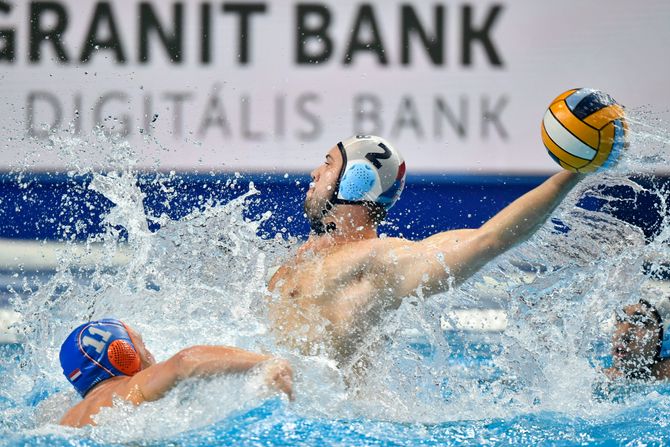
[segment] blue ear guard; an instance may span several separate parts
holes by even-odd
[[[663,331],[663,335],[659,355],[660,359],[665,359],[670,358],[670,320],[662,322]]]
[[[347,201],[359,201],[366,200],[366,197],[378,181],[378,177],[374,169],[367,163],[359,162],[348,165],[340,181],[338,194],[338,198]]]
[[[670,297],[665,296],[651,303],[645,299],[640,299],[639,302],[653,311],[660,320],[660,343],[657,354],[657,359],[660,360],[670,358]]]
[[[103,381],[116,376],[126,375],[111,363],[108,353],[108,348],[113,342],[120,340],[128,344],[134,350],[134,346],[126,328],[121,321],[114,319],[103,319],[82,324],[73,331],[62,344],[59,357],[63,373],[68,380],[83,397],[92,387]]]

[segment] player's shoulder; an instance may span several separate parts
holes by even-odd
[[[75,427],[80,427],[89,423],[92,416],[98,412],[102,404],[99,397],[86,399],[86,398],[76,404],[63,415],[59,422],[60,425]]]
[[[400,237],[381,237],[369,240],[371,248],[388,248],[405,247],[412,246],[416,244],[416,242]]]
[[[359,253],[364,254],[367,259],[371,262],[383,263],[393,262],[397,257],[403,253],[411,252],[417,246],[417,242],[398,237],[385,237],[365,241],[361,243],[360,249]]]

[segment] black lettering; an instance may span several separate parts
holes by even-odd
[[[101,96],[96,102],[94,106],[94,122],[96,126],[99,126],[105,130],[110,134],[116,134],[124,137],[129,134],[130,117],[126,114],[119,118],[109,115],[103,119],[103,107],[113,100],[117,100],[126,103],[128,102],[128,98],[125,93],[118,91],[111,91]],[[123,127],[119,129],[117,128],[117,124]],[[104,123],[109,120],[109,124]]]
[[[173,134],[177,136],[181,136],[183,131],[183,105],[184,101],[189,100],[193,95],[189,92],[167,92],[163,95],[165,99],[172,102],[173,116]]]
[[[108,2],[99,2],[94,12],[94,17],[88,30],[80,58],[80,62],[84,63],[89,61],[91,55],[95,50],[102,49],[110,49],[114,51],[117,63],[125,63],[126,59],[111,7]],[[105,22],[110,34],[105,40],[98,37],[98,28]]]
[[[412,128],[414,131],[417,137],[423,138],[423,130],[420,123],[418,111],[416,109],[414,102],[410,96],[403,96],[396,118],[392,126],[392,130],[391,132],[393,136],[398,136],[404,128]]]
[[[201,13],[200,17],[201,21],[201,62],[208,65],[211,61],[211,6],[208,2],[201,4]]]
[[[230,136],[230,127],[223,107],[221,103],[220,98],[217,92],[218,89],[215,85],[215,87],[210,95],[198,132],[201,137],[205,137],[210,127],[215,126],[220,127],[225,137],[226,136]]]
[[[275,137],[279,137],[283,138],[285,134],[286,126],[286,121],[285,117],[286,111],[285,102],[286,104],[286,99],[285,95],[277,95],[275,102]]]
[[[250,39],[250,18],[253,13],[264,13],[266,10],[266,5],[263,3],[224,3],[223,8],[224,14],[229,12],[239,14],[239,38],[238,57],[241,64],[244,65],[249,62],[249,46],[248,42]]]
[[[253,115],[251,111],[251,103],[250,105],[251,98],[247,95],[243,95],[241,98],[241,131],[242,137],[248,140],[261,140],[265,137],[262,132],[252,130],[250,124]]]
[[[296,45],[296,64],[318,64],[327,61],[331,56],[333,49],[333,45],[332,40],[327,33],[331,20],[331,16],[330,12],[326,6],[321,4],[298,4],[296,8],[297,22]],[[317,23],[308,24],[311,18],[317,18]],[[312,48],[310,51],[308,47]]]
[[[27,113],[28,134],[33,137],[42,138],[46,138],[54,130],[60,126],[62,119],[62,109],[58,98],[50,92],[42,91],[29,92],[26,109]],[[36,114],[38,110],[36,104],[39,100],[51,106],[53,114],[50,124],[43,122],[39,123],[39,129],[36,125]]]
[[[501,110],[507,105],[508,101],[507,95],[500,97],[493,108],[490,107],[490,100],[488,96],[484,96],[481,101],[482,113],[482,138],[488,138],[489,134],[488,129],[490,125],[493,125],[502,139],[505,140],[508,138],[508,134],[500,118]]]
[[[354,96],[354,133],[359,135],[368,134],[382,134],[382,125],[383,125],[381,117],[382,104],[378,96],[371,94],[362,94]],[[372,122],[372,127],[367,127],[363,125],[367,122]]]
[[[145,94],[143,99],[144,119],[144,126],[142,130],[141,128],[141,133],[145,133],[151,136],[152,130],[152,123],[154,118],[153,107],[153,97],[149,94]]]
[[[79,135],[81,133],[82,123],[81,111],[82,109],[82,97],[81,93],[76,93],[73,100],[74,106],[73,121],[75,135]]]
[[[385,65],[388,63],[385,53],[384,46],[379,31],[372,6],[368,4],[363,4],[360,8],[355,22],[350,40],[345,54],[343,63],[347,65],[352,63],[355,53],[362,51],[375,53],[380,64]],[[360,34],[363,29],[369,29],[371,36],[370,40],[362,40]]]
[[[475,42],[481,43],[492,66],[502,66],[503,63],[490,37],[491,30],[502,9],[502,5],[496,3],[489,11],[483,26],[476,29],[473,23],[473,7],[470,5],[464,5],[462,11],[462,64],[469,67],[472,63],[472,47]]]
[[[67,27],[68,23],[68,16],[64,6],[57,2],[52,2],[32,2],[30,5],[30,43],[29,58],[32,63],[39,62],[41,58],[40,48],[43,42],[47,41],[52,45],[60,62],[68,62],[69,59],[62,42],[61,38]],[[56,15],[56,21],[54,26],[49,29],[42,28],[42,18],[45,13],[51,13]]]
[[[303,130],[297,132],[296,135],[302,140],[314,140],[318,138],[321,133],[321,123],[318,115],[307,108],[307,104],[311,102],[318,102],[320,99],[316,93],[306,93],[300,95],[296,103],[296,110],[298,114],[311,124],[311,128],[309,131]]]
[[[171,62],[177,63],[181,63],[183,54],[182,51],[183,7],[183,3],[173,3],[173,29],[171,33],[166,32],[157,18],[152,6],[149,2],[142,2],[140,4],[139,35],[139,47],[140,45],[139,58],[140,62],[145,63],[149,62],[150,58],[149,43],[149,34],[152,30],[156,32],[168,55]]]
[[[385,144],[381,142],[377,145],[383,149],[383,153],[370,152],[366,154],[365,158],[367,159],[378,169],[382,168],[382,164],[379,160],[383,160],[387,159],[391,157],[392,153]]]
[[[10,28],[8,29],[0,29],[0,61],[4,61],[13,62],[15,58],[15,52],[16,38],[15,29]],[[7,14],[11,13],[11,5],[0,0],[0,13]]]
[[[433,64],[441,66],[444,62],[444,7],[440,5],[435,6],[434,13],[435,22],[434,25],[434,32],[430,37],[419,20],[414,9],[411,5],[402,5],[402,25],[401,23],[402,34],[401,49],[402,47],[401,60],[402,65],[407,65],[411,63],[410,50],[410,40],[412,34],[418,34],[421,42],[421,47],[425,49]]]
[[[467,135],[468,100],[464,95],[460,97],[459,104],[459,115],[458,119],[453,111],[446,102],[440,97],[435,97],[434,120],[434,127],[435,137],[439,138],[443,136],[442,129],[442,122],[441,117],[444,117],[459,138],[464,139]]]

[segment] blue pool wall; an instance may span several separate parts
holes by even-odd
[[[275,237],[277,233],[287,236],[305,237],[310,232],[302,210],[304,195],[309,183],[308,174],[214,173],[138,173],[135,180],[144,195],[144,208],[148,216],[166,215],[172,219],[178,219],[209,204],[223,203],[246,192],[251,182],[260,193],[247,200],[246,217],[255,219],[270,210],[272,216],[260,227],[260,237]],[[388,222],[380,230],[388,235],[419,239],[441,231],[459,228],[476,228],[513,200],[543,182],[549,175],[431,175],[409,175],[401,199],[388,215]],[[103,232],[102,218],[113,206],[112,202],[87,187],[93,176],[58,173],[2,173],[0,177],[0,238],[38,240],[81,240]],[[667,197],[670,177],[632,177],[634,181],[645,187],[645,192],[636,192],[629,186],[603,187],[595,194],[585,193],[577,205],[587,209],[604,211],[640,228],[650,238],[657,234],[665,217],[661,211],[661,196]],[[159,226],[150,219],[150,229],[155,230]]]

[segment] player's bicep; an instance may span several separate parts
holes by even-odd
[[[134,375],[129,383],[129,395],[127,399],[136,403],[141,403],[141,401],[153,401],[159,399],[172,388],[175,386],[180,379],[180,367],[179,363],[180,359],[178,354],[163,362],[155,364],[141,371]]]
[[[466,229],[440,233],[425,240],[420,243],[426,252],[437,252],[454,284],[460,283],[467,279],[493,258],[498,252],[496,244],[492,237],[491,232],[480,229]]]
[[[445,263],[443,255],[433,246],[419,242],[403,241],[390,248],[384,255],[383,270],[377,277],[384,282],[378,286],[392,288],[397,299],[413,294],[432,293],[435,284],[444,281],[448,281],[448,267]]]
[[[433,294],[448,290],[450,286],[461,282],[472,274],[488,261],[488,243],[481,230],[469,229],[464,229],[440,233],[418,242],[410,243],[396,248],[391,252],[394,274],[398,279],[397,290],[400,297],[415,293]]]

